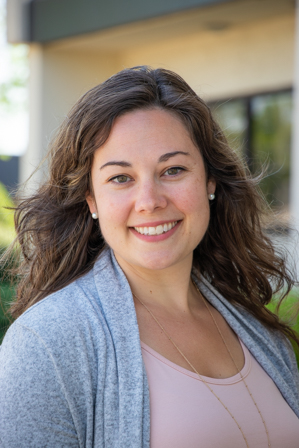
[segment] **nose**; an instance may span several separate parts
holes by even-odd
[[[162,190],[162,187],[153,180],[149,180],[139,184],[137,189],[137,193],[135,203],[135,210],[138,212],[144,212],[151,213],[160,208],[162,209],[166,207],[167,203],[166,197]]]

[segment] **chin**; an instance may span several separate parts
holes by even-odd
[[[170,256],[165,254],[160,253],[155,255],[149,256],[143,256],[140,260],[138,264],[138,265],[144,269],[153,270],[161,270],[169,268],[181,263],[184,258],[183,253],[180,257],[180,255],[173,256],[175,255]]]

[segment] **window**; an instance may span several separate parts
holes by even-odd
[[[259,173],[263,165],[268,165],[267,175],[261,184],[262,191],[272,207],[288,214],[289,196],[290,158],[292,116],[292,92],[289,90],[265,94],[219,102],[211,104],[211,108],[216,119],[224,131],[231,146],[244,157],[253,173]]]

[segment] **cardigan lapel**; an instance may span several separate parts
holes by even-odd
[[[122,270],[114,257],[112,250],[107,249],[101,254],[94,267],[94,278],[104,316],[111,334],[117,364],[119,400],[119,444],[121,448],[149,447],[149,430],[150,426],[149,415],[149,392],[147,379],[141,351],[139,332],[133,298],[129,284]]]

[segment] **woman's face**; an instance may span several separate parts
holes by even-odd
[[[126,264],[138,269],[160,270],[192,260],[193,251],[203,237],[207,229],[210,216],[208,194],[215,192],[215,180],[207,180],[203,160],[199,151],[192,141],[186,128],[176,116],[164,110],[153,109],[129,112],[116,120],[108,139],[95,153],[91,172],[93,191],[93,195],[88,194],[87,200],[91,213],[97,212],[102,234],[108,244],[112,248],[119,263],[122,267]]]

